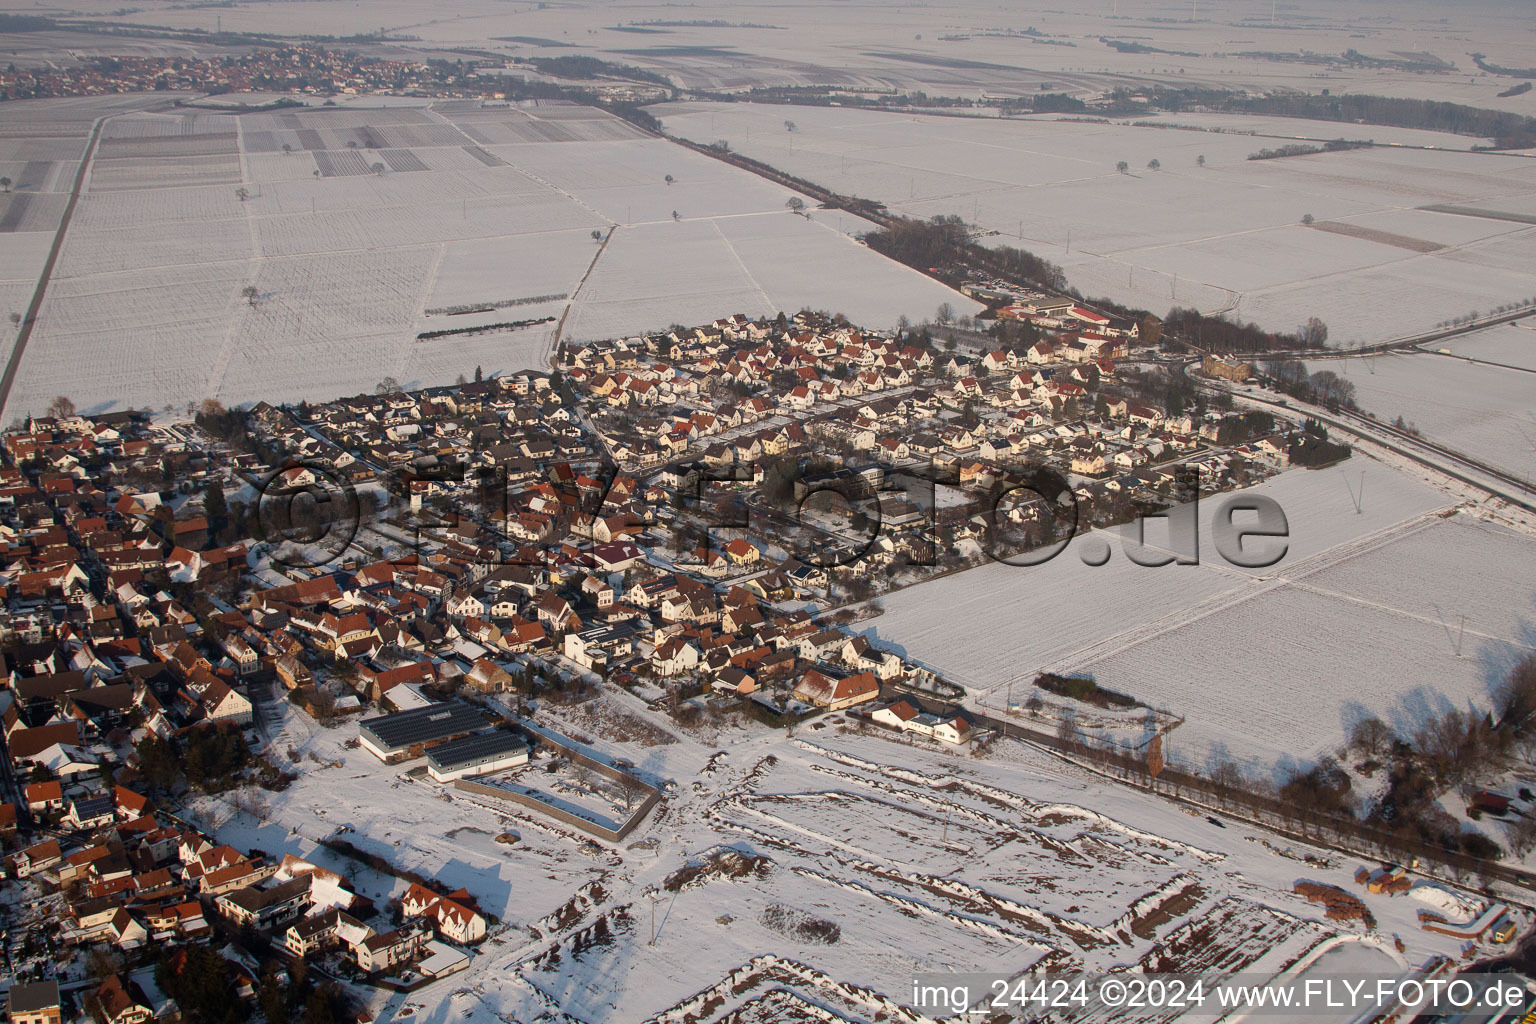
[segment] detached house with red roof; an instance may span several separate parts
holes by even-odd
[[[792,693],[795,698],[830,711],[840,710],[879,697],[879,682],[871,672],[862,672],[840,679],[834,679],[814,668],[806,671]]]
[[[444,897],[418,884],[412,884],[401,900],[401,910],[405,917],[423,917],[430,920],[438,934],[447,939],[462,944],[477,943],[485,938],[487,925],[486,919],[476,908],[472,897],[462,888]]]

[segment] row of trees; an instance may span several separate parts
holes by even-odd
[[[1354,772],[1370,776],[1385,770],[1387,783],[1379,798],[1363,799],[1354,786],[1352,774],[1334,756],[1294,769],[1279,780],[1250,773],[1231,756],[1222,754],[1196,773],[1173,769],[1159,777],[1161,783],[1208,794],[1221,806],[1259,820],[1277,820],[1335,841],[1370,845],[1389,858],[1445,862],[1458,877],[1475,876],[1504,853],[1498,840],[1466,827],[1439,804],[1448,788],[1465,797],[1507,771],[1512,757],[1536,762],[1536,656],[1528,655],[1510,667],[1493,691],[1491,713],[1449,706],[1419,719],[1412,727],[1395,728],[1376,716],[1361,717],[1351,728],[1341,755],[1359,759]],[[1149,754],[1139,749],[1107,749],[1088,740],[1070,714],[1061,721],[1055,735],[1064,749],[1110,762],[1145,784],[1152,784]],[[1518,815],[1505,823],[1504,843],[1518,856],[1536,849],[1536,817]]]
[[[136,747],[140,771],[149,787],[169,792],[184,780],[188,785],[209,792],[221,792],[231,787],[252,763],[252,757],[239,729],[192,729],[173,742],[150,733]]]
[[[1146,101],[1136,104],[1140,109],[1173,111],[1205,109],[1431,130],[1497,139],[1500,146],[1530,144],[1529,139],[1536,136],[1536,118],[1499,110],[1437,101],[1362,94],[1333,95],[1326,88],[1317,94],[1290,92],[1256,96],[1231,90],[1207,88],[1155,88],[1146,93]]]
[[[1270,360],[1263,364],[1264,371],[1278,389],[1303,401],[1322,405],[1331,409],[1352,408],[1356,405],[1356,389],[1353,382],[1331,370],[1308,371],[1306,364],[1300,360]]]
[[[1164,330],[1178,334],[1202,350],[1237,354],[1291,348],[1323,348],[1329,335],[1326,324],[1314,316],[1291,334],[1267,331],[1255,323],[1229,319],[1221,314],[1203,314],[1195,308],[1172,307],[1164,320]]]

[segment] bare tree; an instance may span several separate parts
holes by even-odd
[[[1527,655],[1508,672],[1505,678],[1495,689],[1494,696],[1501,727],[1522,730],[1536,709],[1536,656]]]
[[[11,178],[7,176],[0,176],[0,190],[9,193],[13,182]]]
[[[1069,708],[1063,712],[1058,722],[1056,733],[1058,739],[1064,747],[1068,749],[1075,748],[1080,742],[1081,738],[1075,712]]]
[[[1299,327],[1297,333],[1304,345],[1311,347],[1320,347],[1324,345],[1328,337],[1328,327],[1319,317],[1310,317],[1305,323]]]
[[[680,213],[676,210],[671,211],[671,216],[674,221],[680,221]]]
[[[286,155],[291,155],[292,151],[292,145],[286,143],[281,146],[282,152]]]
[[[381,380],[376,386],[376,393],[381,394],[387,394],[399,390],[399,385],[397,380],[390,375]]]
[[[636,802],[642,799],[646,792],[647,787],[637,779],[629,775],[625,774],[620,782],[619,793],[624,810],[628,812]]]
[[[1349,736],[1349,746],[1364,756],[1375,757],[1387,750],[1395,739],[1395,734],[1382,720],[1374,716],[1368,716],[1357,721],[1351,729]]]
[[[1116,163],[1116,169],[1119,173],[1124,174],[1128,173],[1129,165],[1127,161],[1122,160]]]
[[[1204,167],[1206,164],[1206,159],[1205,155],[1201,154],[1197,158],[1196,162],[1198,167]]]
[[[797,129],[796,123],[792,120],[785,120],[784,125],[787,131],[793,132]]]
[[[947,301],[940,304],[937,308],[935,314],[935,318],[938,323],[942,325],[947,325],[953,321],[955,314],[954,307]]]
[[[241,296],[247,300],[250,305],[254,307],[260,294],[257,288],[254,284],[248,284],[241,289]]]
[[[797,214],[802,213],[805,207],[804,200],[798,196],[791,196],[786,203],[786,207],[792,212]]]
[[[1302,224],[1308,226],[1312,225],[1315,221],[1314,217],[1311,213],[1307,213],[1302,216],[1301,221]]]
[[[1241,768],[1229,757],[1223,757],[1211,768],[1210,777],[1218,801],[1225,804],[1232,795],[1242,789],[1244,780]]]
[[[1536,819],[1528,816],[1523,816],[1506,825],[1509,846],[1515,855],[1522,857],[1536,847]]]
[[[665,183],[670,186],[670,185],[674,184],[675,180],[674,176],[670,174],[666,174],[664,178]]]
[[[602,241],[602,233],[600,229],[593,229],[590,234],[594,241]]]
[[[377,175],[381,175],[385,173],[385,164],[381,162],[376,162],[372,164],[372,171]]]
[[[72,400],[66,396],[59,395],[52,400],[46,410],[46,415],[53,418],[62,419],[74,416],[76,412],[76,407]]]
[[[1160,162],[1157,158],[1153,158],[1148,162],[1147,167],[1150,170],[1155,171],[1159,170],[1161,166]]]
[[[237,197],[242,203],[247,201],[250,194],[248,189],[242,186],[236,189],[235,193]]]

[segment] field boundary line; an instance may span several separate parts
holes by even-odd
[[[32,333],[71,220],[90,170],[102,131],[107,121],[117,114],[100,116],[95,122],[85,151],[82,155],[70,196],[61,218],[31,301],[25,313],[3,374],[0,378],[0,417],[4,413],[23,355]]]
[[[579,296],[619,226],[615,224],[610,227],[584,273],[571,294],[551,336],[547,361],[553,366],[555,355],[562,341],[563,333],[567,318],[574,307]]]

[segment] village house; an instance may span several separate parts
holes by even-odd
[[[853,705],[875,699],[879,696],[879,683],[872,673],[863,672],[840,679],[834,679],[815,669],[808,669],[792,692],[795,698],[830,711],[842,710]]]

